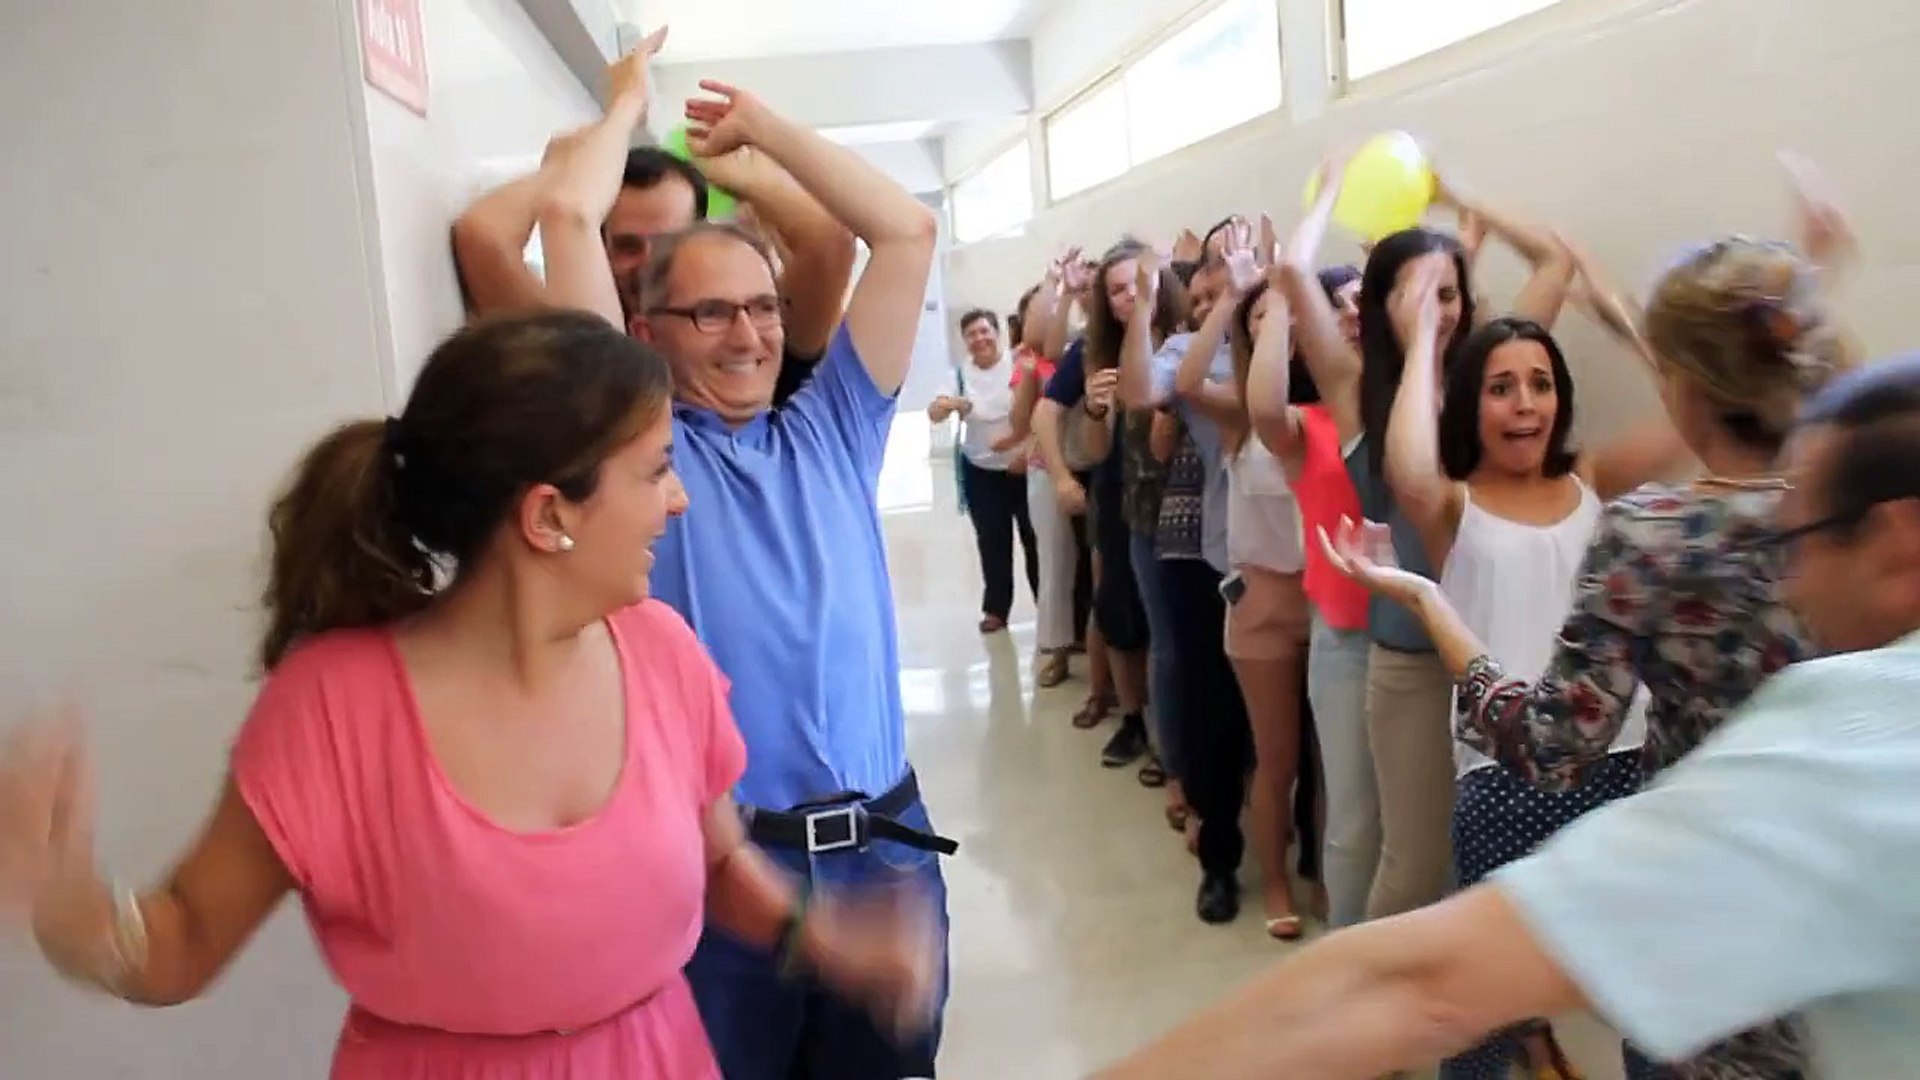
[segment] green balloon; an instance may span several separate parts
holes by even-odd
[[[707,220],[730,220],[736,215],[738,200],[732,193],[716,185],[709,184]],[[664,150],[673,156],[699,167],[688,144],[686,123],[674,126],[661,145]]]

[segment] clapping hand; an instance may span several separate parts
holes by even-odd
[[[753,145],[769,111],[756,95],[716,80],[704,79],[698,84],[703,91],[720,96],[718,100],[707,98],[688,99],[685,106],[688,148],[699,158],[712,158],[728,154],[737,149]]]
[[[1270,217],[1262,214],[1263,242],[1256,247],[1254,226],[1247,221],[1237,220],[1224,231],[1222,242],[1222,257],[1229,274],[1230,287],[1236,295],[1244,295],[1258,285],[1271,265],[1274,245],[1269,242],[1273,231]]]
[[[938,917],[934,907],[923,899],[894,889],[872,897],[823,902],[809,918],[813,945],[809,956],[821,979],[869,1010],[897,1039],[905,1040],[928,1030],[937,1016],[941,979]]]
[[[1390,535],[1388,526],[1368,520],[1357,522],[1344,516],[1331,537],[1323,526],[1316,529],[1317,539],[1329,561],[1341,574],[1363,585],[1371,592],[1412,608],[1417,606],[1425,594],[1436,587],[1431,580],[1397,567],[1392,560]]]
[[[1434,341],[1443,315],[1438,292],[1450,258],[1443,253],[1436,252],[1420,256],[1411,271],[1389,296],[1388,306],[1394,329],[1403,349],[1411,349],[1415,343]]]
[[[1832,185],[1808,157],[1789,151],[1779,151],[1778,158],[1787,172],[1794,192],[1798,227],[1798,242],[1806,255],[1823,268],[1838,269],[1851,262],[1858,253],[1858,240],[1849,220],[1839,206]]]
[[[650,97],[649,66],[653,58],[660,50],[667,35],[667,27],[662,26],[647,36],[631,51],[608,65],[607,78],[609,101],[632,96],[644,102]]]

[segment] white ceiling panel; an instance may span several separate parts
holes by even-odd
[[[671,29],[661,60],[670,63],[729,58],[747,58],[910,46],[975,43],[1027,37],[1037,17],[1056,0],[725,0],[614,0],[616,11],[623,20],[647,28],[666,23]]]

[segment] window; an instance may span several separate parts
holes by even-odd
[[[1133,166],[1171,152],[1280,107],[1283,95],[1276,0],[1222,0],[1123,68],[1108,81],[1052,114],[1045,123],[1050,198],[1063,199],[1120,175]]]
[[[1129,107],[1128,121],[1133,162],[1137,164],[1181,148],[1279,107],[1283,96],[1276,0],[1227,0],[1156,47],[1127,69],[1124,77]]]
[[[1063,199],[1123,173],[1133,163],[1128,145],[1128,104],[1123,81],[1114,80],[1048,118],[1045,126],[1051,198]]]
[[[1382,0],[1341,0],[1346,54],[1344,72],[1349,80],[1361,79],[1551,6],[1558,0]]]
[[[1033,214],[1032,176],[1029,143],[1024,138],[952,188],[952,210],[954,235],[957,242],[969,243],[1010,231],[1025,223]]]

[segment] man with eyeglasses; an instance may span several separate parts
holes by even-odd
[[[735,793],[752,839],[791,872],[827,893],[886,889],[896,900],[859,913],[862,919],[924,919],[930,965],[945,965],[945,891],[937,857],[956,846],[933,833],[907,754],[892,587],[877,504],[878,480],[899,392],[914,349],[938,228],[928,208],[858,155],[779,115],[744,91],[706,82],[713,95],[686,103],[692,148],[715,156],[749,150],[781,168],[867,245],[870,257],[811,381],[775,409],[777,370],[787,336],[771,252],[757,236],[730,225],[703,223],[654,239],[625,313],[598,229],[614,193],[618,155],[578,153],[551,177],[540,222],[553,301],[598,312],[662,352],[674,374],[673,460],[689,505],[654,546],[650,593],[684,616],[732,684],[728,704],[748,745],[748,765]],[[807,975],[720,933],[707,933],[687,970],[701,1014],[727,1080],[786,1080],[799,1075],[848,1080],[932,1077],[939,1036],[938,1008],[911,1031],[880,1031],[859,1003],[841,1000]],[[804,905],[785,929],[789,941],[808,933]]]
[[[1761,688],[1729,723],[1641,794],[1596,810],[1484,884],[1426,909],[1333,934],[1127,1062],[1098,1075],[1105,1080],[1206,1076],[1214,1080],[1278,1076],[1361,1078],[1432,1062],[1520,1019],[1591,1007],[1645,1051],[1676,1060],[1730,1034],[1792,1012],[1806,1017],[1815,1077],[1863,1080],[1915,1076],[1920,1064],[1920,354],[1843,375],[1809,403],[1786,451],[1790,491],[1770,542],[1787,548],[1788,598],[1829,655],[1789,667]]]
[[[778,248],[778,291],[786,308],[786,335],[775,389],[774,404],[783,404],[803,385],[823,354],[839,321],[855,257],[852,235],[776,163],[750,146],[690,163],[655,145],[625,149],[618,192],[599,227],[628,330],[638,315],[638,291],[656,240],[708,219],[710,180],[741,199],[741,219]],[[486,192],[463,212],[452,229],[453,251],[466,305],[477,315],[554,305],[549,286],[528,267],[524,254],[540,216],[556,209],[547,201],[554,172],[573,154],[619,152],[645,121],[647,99],[645,65],[665,37],[661,31],[614,65],[615,91],[609,113],[617,123],[600,122],[557,137],[550,143],[540,171]]]

